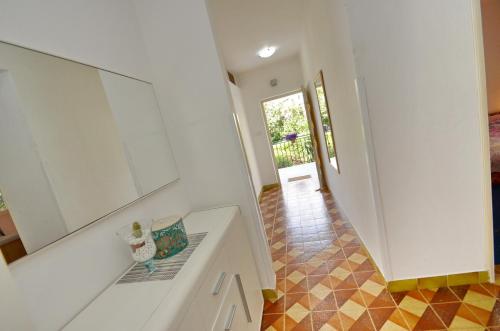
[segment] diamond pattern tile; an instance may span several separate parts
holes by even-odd
[[[261,211],[273,261],[273,267],[276,274],[278,298],[265,301],[261,330],[272,331],[348,331],[379,330],[390,331],[413,330],[477,330],[500,331],[500,267],[498,267],[498,284],[483,284],[394,293],[389,293],[384,279],[372,263],[368,252],[331,194],[317,192],[313,180],[308,179],[290,183],[284,189],[274,188],[263,193],[260,204]]]
[[[369,314],[372,319],[374,326],[376,330],[395,330],[408,330],[408,326],[400,311],[395,307],[386,307],[388,308],[369,309]]]

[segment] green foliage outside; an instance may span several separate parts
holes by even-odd
[[[332,126],[328,112],[328,106],[326,101],[324,89],[322,85],[318,85],[320,86],[316,86],[316,92],[319,104],[322,124],[325,135],[326,143],[328,151],[329,158],[335,157],[335,147],[333,142],[332,131]]]
[[[335,150],[333,147],[332,131],[329,131],[325,133],[326,138],[327,142],[328,150],[329,154],[329,158],[331,158],[335,157]]]
[[[273,146],[274,154],[278,168],[285,168],[314,161],[312,144],[305,112],[304,101],[302,97],[302,93],[297,93],[285,97],[265,102],[263,105],[266,114],[267,124]],[[292,134],[298,134],[295,140],[285,139],[286,136]]]
[[[330,119],[328,115],[328,107],[327,107],[325,95],[324,90],[322,85],[320,86],[316,86],[316,92],[319,104],[321,118],[323,126],[329,130],[331,126]]]
[[[304,103],[301,92],[289,96],[265,102],[263,105],[267,120],[268,127],[272,143],[274,144],[283,140],[287,134],[297,133],[300,136],[305,134],[309,134],[308,126],[305,115]]]
[[[293,166],[293,163],[291,159],[284,155],[279,154],[275,152],[275,154],[277,165],[279,169],[288,167]]]
[[[278,168],[283,168],[306,163],[313,162],[313,150],[307,121],[302,93],[299,93],[266,102],[263,105],[266,116],[269,131]],[[285,136],[296,133],[297,137],[295,140],[286,140]]]
[[[294,141],[284,141],[274,144],[273,148],[278,168],[283,168],[306,163],[313,162],[313,149],[311,139],[309,135],[299,137]]]

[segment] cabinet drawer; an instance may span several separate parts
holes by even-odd
[[[196,299],[203,313],[203,317],[207,325],[212,325],[218,310],[222,302],[232,276],[229,263],[229,258],[223,247],[220,251],[213,264],[210,268],[197,294]]]
[[[249,319],[251,320],[251,330],[259,330],[264,302],[263,300],[260,282],[252,253],[250,244],[248,240],[247,235],[244,230],[245,226],[239,216],[234,221],[231,227],[226,245],[226,250],[228,251],[229,259],[233,274],[238,274],[241,279],[241,284],[244,296],[247,303]]]
[[[224,298],[218,315],[213,325],[212,331],[248,331],[249,328],[243,304],[235,277],[231,277],[231,281],[227,293]]]

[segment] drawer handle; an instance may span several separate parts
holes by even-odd
[[[248,303],[246,297],[242,281],[241,276],[240,274],[236,274],[235,277],[243,303],[243,307],[245,311],[247,319],[247,320],[250,324],[252,321],[252,320],[249,307],[248,308]]]
[[[212,291],[212,295],[216,296],[217,295],[218,295],[221,289],[226,276],[226,273],[224,272],[223,271],[220,275],[218,280]]]
[[[236,311],[237,307],[237,305],[232,305],[231,310],[225,325],[225,331],[230,331],[232,326]]]

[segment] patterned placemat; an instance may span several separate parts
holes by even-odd
[[[200,244],[207,234],[205,231],[204,233],[188,234],[188,238],[189,244],[185,249],[174,256],[160,260],[154,260],[157,270],[150,275],[142,263],[138,263],[127,272],[117,283],[118,284],[163,280],[170,280],[174,278],[187,261],[193,252]]]

